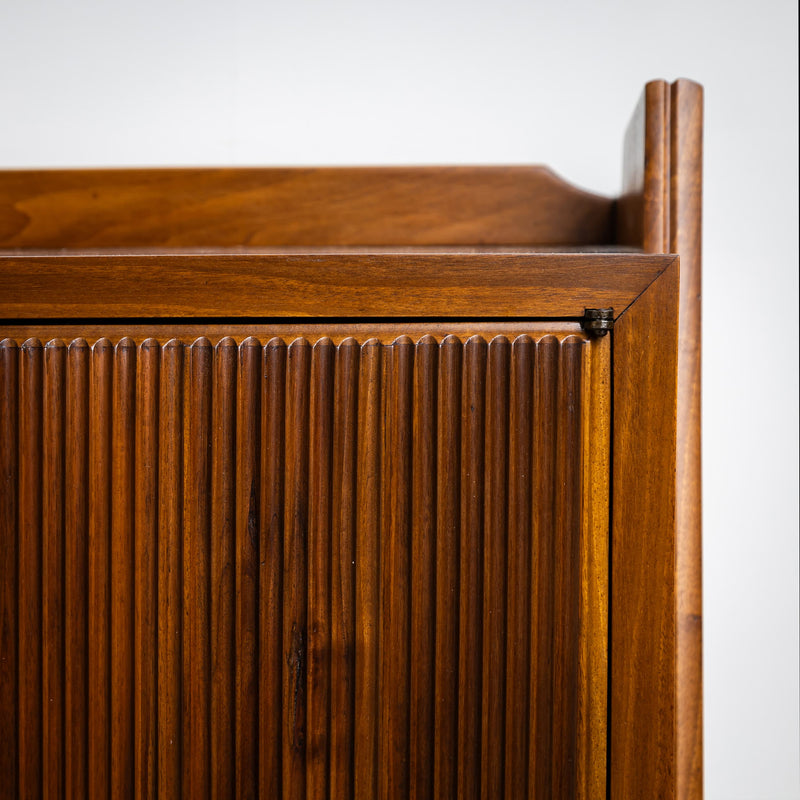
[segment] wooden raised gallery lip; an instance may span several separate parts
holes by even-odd
[[[648,83],[626,136],[621,197],[600,197],[572,186],[544,166],[13,170],[0,172],[0,739],[0,797],[74,796],[454,797],[701,798],[702,792],[700,485],[700,317],[702,89],[684,80]]]

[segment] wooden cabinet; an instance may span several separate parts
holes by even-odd
[[[701,96],[698,85],[650,83],[628,133],[625,194],[616,201],[577,191],[543,168],[452,168],[27,171],[0,173],[0,704],[0,796],[520,797],[701,797],[699,517],[699,265]]]

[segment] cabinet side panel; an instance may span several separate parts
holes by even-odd
[[[696,799],[702,797],[703,779],[702,639],[702,557],[701,380],[701,299],[702,289],[701,266],[703,89],[699,85],[687,80],[678,80],[671,87],[671,136],[670,251],[681,255],[681,276],[679,328],[679,376],[677,422],[677,563],[676,567],[678,618],[678,797],[682,800]]]

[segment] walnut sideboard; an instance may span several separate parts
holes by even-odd
[[[0,797],[571,798],[701,798],[702,785],[700,526],[700,237],[702,95],[696,83],[649,83],[626,134],[623,193],[613,200],[579,191],[542,167],[50,170],[0,172]]]

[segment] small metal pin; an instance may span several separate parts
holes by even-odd
[[[601,309],[591,308],[585,308],[584,315],[581,324],[584,330],[591,335],[599,337],[605,336],[609,331],[613,329],[614,321],[614,313],[613,308],[605,308]]]

